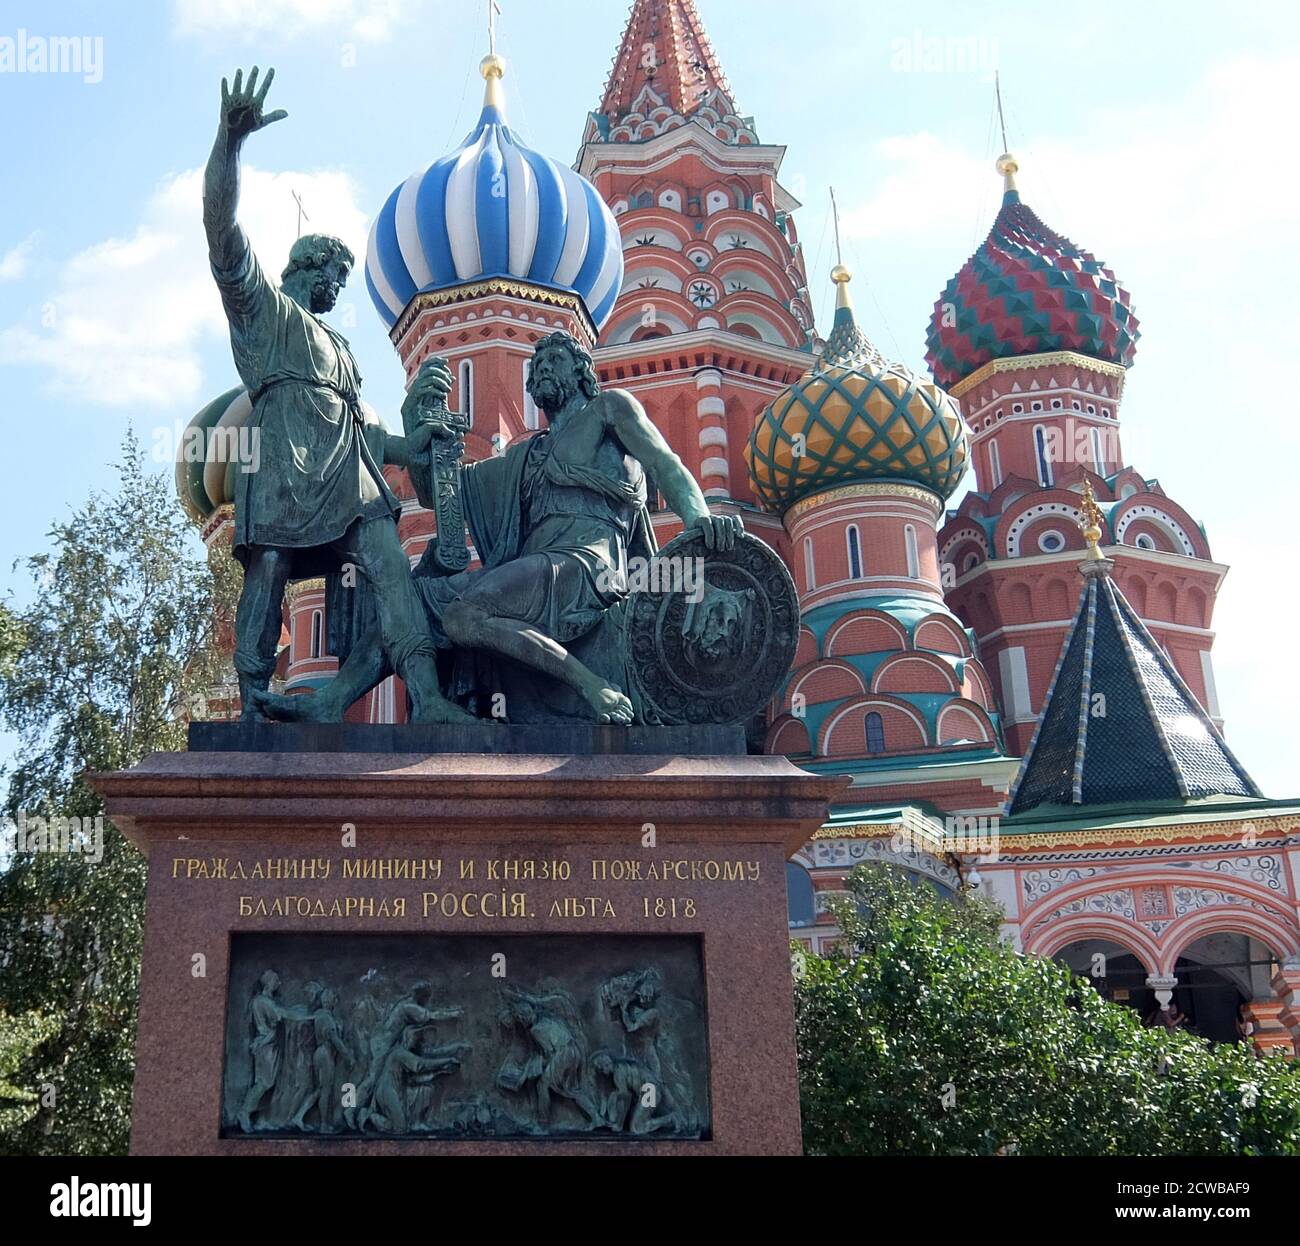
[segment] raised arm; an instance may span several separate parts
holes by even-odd
[[[649,418],[641,404],[629,392],[616,389],[603,392],[598,400],[602,404],[606,420],[627,452],[636,458],[657,483],[671,509],[681,518],[687,529],[697,529],[702,535],[708,548],[730,549],[743,531],[740,521],[732,516],[711,514],[698,483]]]
[[[263,105],[274,76],[274,69],[268,70],[261,89],[257,91],[258,67],[253,67],[245,87],[240,69],[236,71],[232,88],[223,77],[220,120],[212,151],[205,170],[204,187],[204,222],[212,264],[219,270],[228,270],[237,264],[245,252],[247,241],[236,217],[239,195],[239,156],[244,140],[251,134],[287,116],[283,109],[265,115]]]

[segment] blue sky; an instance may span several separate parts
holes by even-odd
[[[1300,446],[1286,371],[1299,331],[1292,89],[1300,74],[1300,5],[1281,3],[874,3],[857,0],[696,0],[742,112],[754,115],[761,139],[789,146],[783,180],[806,203],[799,220],[823,330],[831,307],[827,187],[836,186],[862,324],[886,353],[920,367],[927,315],[943,285],[987,231],[997,206],[992,70],[999,67],[1023,195],[1045,220],[1110,263],[1133,294],[1143,333],[1122,408],[1124,457],[1205,523],[1216,560],[1233,565],[1216,609],[1215,663],[1229,741],[1270,796],[1300,795],[1280,692],[1297,607],[1290,508]],[[147,447],[235,381],[217,299],[204,268],[198,177],[215,128],[220,78],[238,66],[276,66],[271,102],[291,115],[248,143],[244,215],[260,254],[277,270],[297,227],[292,191],[302,194],[313,228],[342,233],[362,254],[369,221],[393,186],[459,142],[478,114],[487,0],[102,0],[98,4],[0,0],[0,35],[80,36],[103,40],[95,74],[7,73],[0,53],[0,379],[8,405],[0,535],[0,591],[29,592],[9,564],[44,546],[46,530],[102,478],[129,420]],[[596,106],[627,15],[625,0],[503,0],[499,29],[510,121],[535,148],[569,160],[576,154],[586,112]],[[335,317],[358,353],[368,401],[393,421],[400,401],[402,372],[359,278],[353,280]]]

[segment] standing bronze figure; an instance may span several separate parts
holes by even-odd
[[[237,614],[235,663],[245,718],[258,716],[257,693],[266,691],[274,669],[284,591],[289,579],[317,575],[346,563],[356,567],[374,593],[381,650],[410,690],[413,721],[444,722],[468,717],[441,696],[434,647],[397,533],[398,502],[383,480],[378,459],[368,443],[360,399],[361,377],[347,341],[319,317],[332,309],[355,261],[351,252],[338,238],[308,234],[295,242],[279,288],[266,278],[236,217],[240,152],[247,137],[288,115],[282,110],[266,113],[263,106],[275,72],[270,69],[259,91],[255,67],[245,84],[239,71],[230,87],[223,78],[220,124],[204,178],[204,219],[213,270],[229,324],[234,361],[253,403],[250,425],[259,440],[260,470],[237,475],[234,552],[246,571]]]

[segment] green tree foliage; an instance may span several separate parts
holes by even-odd
[[[213,683],[225,681],[216,639],[238,583],[224,568],[214,577],[166,478],[145,473],[134,437],[127,434],[113,494],[94,493],[80,510],[50,531],[48,551],[25,560],[32,587],[28,604],[0,606],[0,722],[20,740],[6,769],[5,810],[9,816],[96,819],[103,807],[82,774],[130,767],[152,751],[184,748],[184,724]],[[42,1092],[38,1110],[9,1121],[0,1144],[7,1153],[100,1154],[124,1152],[128,1136],[145,876],[145,861],[111,824],[104,822],[102,861],[85,854],[17,851],[0,860],[0,1013],[38,1017],[36,1036],[4,1076],[19,1088]]]
[[[16,1083],[12,1080],[24,1066],[32,1062],[37,1049],[57,1034],[62,1019],[56,1015],[46,1016],[32,1012],[13,1017],[0,1013],[0,1136],[11,1134],[35,1117],[39,1109],[39,1094],[37,1090]]]
[[[992,904],[973,898],[950,901],[886,866],[863,866],[849,876],[849,895],[835,905],[844,939],[829,957],[797,955],[797,1023],[805,1147],[810,1154],[853,1155],[1053,1154],[1058,1155],[1300,1155],[1300,1068],[1279,1056],[1259,1059],[1244,1045],[1213,1045],[1190,1034],[1145,1028],[1134,1011],[1103,1000],[1088,982],[1052,961],[1018,954],[998,937],[999,917]]]

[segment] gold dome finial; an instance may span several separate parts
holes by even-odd
[[[1085,479],[1081,509],[1081,519],[1079,524],[1088,547],[1085,561],[1095,562],[1104,560],[1099,547],[1103,533],[1104,515],[1096,501],[1090,481]]]
[[[836,309],[852,307],[848,286],[852,278],[852,271],[842,264],[837,264],[832,270],[830,275],[837,288]]]
[[[480,64],[480,72],[486,82],[484,101],[485,107],[493,107],[499,110],[503,109],[503,94],[500,84],[505,72],[506,64],[505,59],[493,52],[483,58]]]
[[[1018,189],[1015,176],[1019,169],[1019,163],[1011,152],[1004,152],[998,159],[995,166],[998,173],[1004,177],[1004,192],[1016,192]]]

